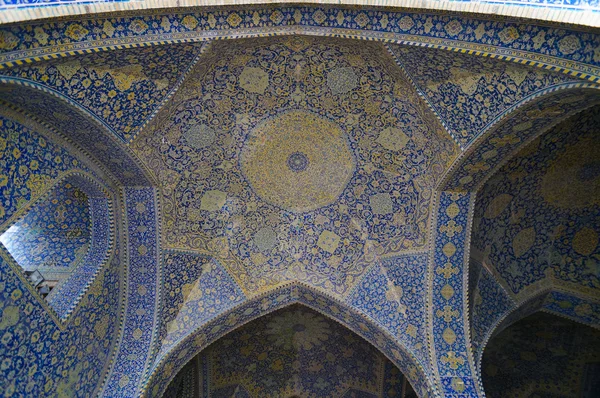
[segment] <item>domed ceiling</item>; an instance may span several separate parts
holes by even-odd
[[[424,249],[427,242],[431,197],[437,179],[458,153],[458,148],[381,43],[295,36],[289,37],[216,42],[191,72],[183,85],[151,124],[131,145],[163,184],[164,238],[168,248],[189,249],[215,256],[247,292],[263,291],[287,280],[300,280],[343,295],[375,258]]]

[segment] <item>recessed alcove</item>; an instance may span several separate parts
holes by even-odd
[[[110,231],[112,222],[111,205],[107,194],[103,188],[86,175],[72,174],[55,182],[46,193],[26,209],[16,221],[0,235],[0,242],[13,261],[14,268],[31,291],[48,303],[61,320],[65,320],[73,309],[107,257],[110,247]]]
[[[398,368],[373,346],[350,330],[321,314],[302,305],[295,304],[261,317],[227,334],[202,351],[175,375],[164,394],[163,398],[216,397],[249,397],[253,396],[297,398],[304,397],[416,397],[412,388]]]
[[[482,371],[483,386],[488,398],[511,397],[591,398],[600,396],[600,330],[545,312],[537,312],[518,321],[491,338],[483,354]]]

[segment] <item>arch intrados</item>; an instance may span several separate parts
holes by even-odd
[[[427,396],[434,395],[435,383],[429,379],[420,363],[401,342],[394,340],[391,335],[352,307],[340,301],[331,298],[317,290],[302,284],[295,283],[282,287],[278,287],[258,296],[252,298],[212,319],[189,333],[160,358],[155,361],[153,367],[146,371],[140,395],[144,397],[160,397],[178,372],[193,358],[213,343],[226,335],[255,320],[278,310],[294,305],[300,305],[315,311],[358,335],[369,343],[390,360],[407,378],[415,390],[419,391],[418,386],[422,386],[425,390],[420,391],[421,396]],[[398,356],[405,358],[409,364],[413,366],[416,371],[411,372],[408,366],[401,366],[402,358],[396,359],[370,338],[366,336],[367,331],[362,332],[353,328],[346,322],[327,313],[316,305],[304,301],[300,298],[301,292],[295,292],[299,287],[315,297],[313,303],[321,299],[332,302],[344,312],[350,313],[361,318],[366,327],[385,337],[381,344],[390,344],[399,349]],[[211,329],[223,324],[228,317],[245,308],[256,313],[243,320],[238,322],[228,330],[202,342],[201,346],[190,350],[186,347],[192,346],[194,341]],[[260,304],[263,299],[278,291],[280,295],[289,294],[289,300],[264,310]],[[169,370],[169,378],[162,381],[157,379],[158,375],[164,373],[163,369],[167,363],[176,363],[176,359],[186,358]]]
[[[548,288],[536,293],[502,315],[492,326],[487,333],[482,343],[480,352],[478,358],[475,358],[476,364],[476,369],[479,371],[481,367],[483,355],[488,344],[491,339],[506,329],[518,322],[538,312],[545,312],[560,318],[564,318],[576,323],[596,329],[600,329],[600,325],[596,327],[566,316],[550,311],[544,310],[543,305],[546,298],[553,293],[564,293],[563,290],[556,288]],[[570,292],[565,292],[571,294]]]
[[[483,342],[478,358],[475,358],[476,363],[477,377],[480,383],[484,388],[483,383],[481,369],[483,356],[490,340],[491,340],[499,334],[517,323],[529,317],[538,313],[544,313],[560,319],[565,319],[584,327],[600,330],[600,326],[596,327],[579,321],[575,319],[550,311],[545,310],[542,306],[545,298],[554,292],[562,292],[558,289],[547,289],[536,294],[535,296],[531,297],[506,313],[495,323],[486,336]],[[527,305],[538,304],[529,309]],[[538,303],[535,301],[541,301]]]
[[[65,140],[74,146],[103,170],[116,182],[121,185],[159,186],[158,182],[155,177],[144,165],[133,151],[119,138],[113,129],[91,112],[63,94],[39,83],[27,79],[4,76],[0,76],[0,87],[22,87],[36,91],[47,98],[58,102],[96,128],[110,143],[111,155],[117,158],[127,157],[135,166],[135,172],[139,175],[143,175],[145,180],[136,180],[136,184],[130,184],[118,177],[114,170],[119,166],[110,165],[108,161],[100,158],[94,151],[93,142],[82,142],[75,137],[62,131],[57,131],[55,127],[38,117],[3,99],[8,106],[19,111],[28,117],[56,132]]]
[[[529,106],[554,98],[562,98],[565,94],[593,92],[598,101],[557,118],[556,121],[546,126],[522,142],[491,168],[479,182],[472,188],[465,191],[477,193],[484,187],[486,182],[497,173],[499,169],[513,158],[532,141],[546,133],[558,124],[600,102],[600,86],[590,83],[568,83],[550,87],[527,97],[515,104],[507,111],[493,120],[464,150],[453,162],[439,181],[436,190],[441,191],[453,190],[457,189],[452,184],[456,182],[463,165],[468,164],[469,160],[477,156],[477,152],[491,135],[503,127],[512,120],[520,116],[522,112],[526,112]]]
[[[207,31],[197,37],[191,37],[183,39],[169,39],[157,41],[153,36],[146,41],[133,37],[122,44],[102,46],[92,45],[82,50],[66,51],[53,51],[53,47],[49,47],[46,54],[38,54],[31,56],[11,59],[0,63],[0,70],[17,66],[23,64],[32,64],[55,59],[68,58],[93,53],[120,50],[138,47],[150,47],[186,43],[194,43],[230,40],[235,40],[281,36],[307,36],[343,38],[353,40],[370,41],[419,47],[428,47],[446,51],[465,53],[479,57],[496,59],[500,62],[508,62],[567,74],[588,81],[595,82],[599,80],[599,76],[583,74],[579,71],[565,69],[560,66],[541,62],[525,62],[520,58],[491,53],[460,47],[460,42],[456,41],[456,46],[435,44],[430,44],[413,36],[408,40],[385,37],[383,33],[366,29],[355,29],[350,33],[333,33],[326,28],[322,30],[314,29],[310,26],[297,25],[281,31],[281,27],[264,28],[259,32],[254,33],[245,31],[238,33],[226,33]],[[117,11],[106,14],[99,14],[98,18],[119,17],[121,13]],[[169,11],[179,11],[175,9],[167,9],[160,15],[169,15]],[[458,17],[465,14],[457,13]],[[52,18],[49,22],[53,22]]]

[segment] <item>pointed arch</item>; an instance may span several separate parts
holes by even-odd
[[[103,170],[107,170],[117,184],[133,186],[145,186],[156,185],[151,174],[133,152],[111,132],[109,127],[89,112],[62,94],[30,80],[1,76],[0,81],[0,89],[2,93],[2,101],[13,109],[25,113],[36,121],[65,138],[65,140],[94,160]]]
[[[480,345],[475,352],[475,366],[479,383],[482,383],[482,365],[483,355],[488,344],[491,339],[509,327],[523,319],[538,312],[544,312],[576,322],[596,329],[600,329],[600,319],[592,319],[579,316],[572,310],[570,314],[568,309],[573,309],[577,306],[593,306],[593,312],[598,315],[600,308],[600,303],[589,300],[561,290],[557,288],[548,288],[533,294],[518,304],[500,309],[500,307],[494,315],[495,320],[488,328]],[[562,306],[553,307],[553,303],[557,302],[556,296],[562,302]],[[563,305],[567,300],[573,304],[571,307]],[[488,300],[496,300],[496,297],[489,297]]]
[[[536,138],[540,136],[562,121],[588,108],[600,103],[600,86],[593,84],[582,83],[578,84],[569,83],[549,88],[524,99],[499,116],[475,139],[455,161],[440,180],[437,190],[442,191],[462,191],[477,192],[491,176],[520,150]]]
[[[592,51],[599,44],[596,35],[580,38],[582,34],[573,28],[549,24],[535,26],[490,15],[479,17],[467,14],[449,14],[437,11],[421,12],[415,10],[365,9],[338,5],[322,6],[289,5],[282,7],[248,5],[235,8],[225,7],[138,11],[120,16],[118,30],[114,25],[114,14],[97,14],[82,22],[73,17],[32,23],[27,25],[14,25],[0,30],[5,50],[0,56],[0,69],[41,60],[88,53],[105,49],[137,47],[168,43],[194,42],[218,39],[298,34],[342,37],[390,42],[409,45],[425,46],[507,60],[561,72],[594,82],[600,80],[600,69]],[[38,32],[34,40],[22,41],[21,37],[31,31]],[[52,37],[56,42],[48,46],[48,37]],[[138,16],[144,16],[142,23]]]
[[[318,290],[299,283],[290,283],[254,297],[226,311],[189,333],[168,351],[156,358],[152,367],[145,375],[141,395],[145,397],[158,397],[166,388],[171,380],[186,363],[209,345],[226,334],[251,321],[274,311],[295,304],[301,304],[320,313],[350,329],[372,344],[394,363],[407,378],[421,397],[436,396],[435,385],[421,365],[411,353],[372,320],[347,304],[330,297]]]

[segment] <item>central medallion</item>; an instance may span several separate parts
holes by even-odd
[[[243,173],[257,195],[267,202],[289,211],[300,212],[311,211],[334,202],[343,191],[351,178],[355,169],[354,158],[347,138],[340,126],[330,120],[308,111],[293,110],[265,120],[257,125],[250,133],[240,155],[240,163]]]
[[[294,152],[289,156],[287,160],[287,164],[290,169],[295,172],[299,172],[303,171],[307,168],[309,161],[305,154],[298,152]]]

